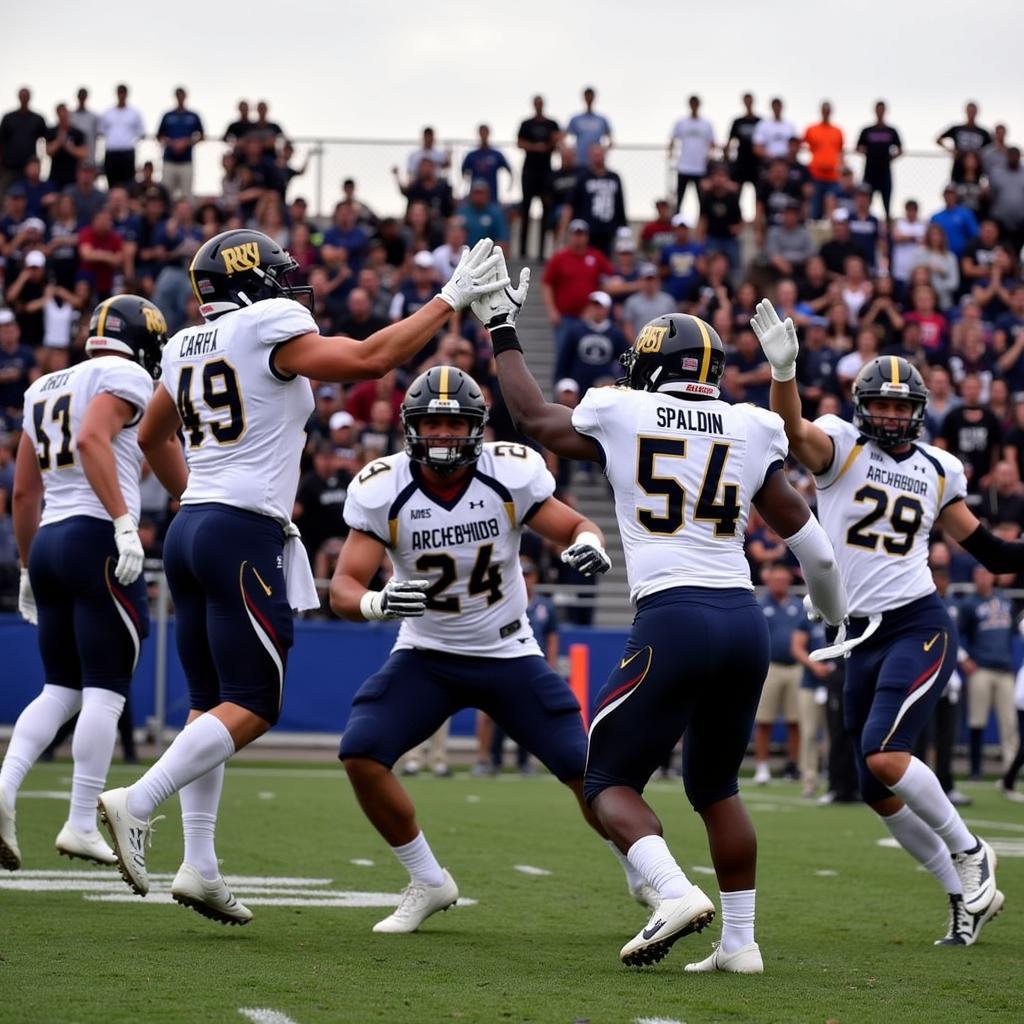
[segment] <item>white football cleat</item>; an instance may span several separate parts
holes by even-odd
[[[941,939],[935,941],[934,945],[956,945],[969,946],[976,942],[982,927],[1002,910],[1005,898],[1001,891],[996,890],[987,908],[979,914],[973,914],[966,910],[963,898],[959,895],[950,895],[949,921],[946,935]]]
[[[758,944],[754,942],[745,945],[732,953],[723,952],[719,941],[714,941],[712,954],[701,961],[687,964],[684,969],[688,973],[721,972],[752,974],[761,974],[764,970],[763,961]]]
[[[765,785],[771,782],[771,774],[769,765],[762,763],[757,765],[753,779],[754,783],[758,785]]]
[[[660,894],[655,888],[645,881],[642,881],[629,888],[630,895],[641,905],[651,910],[655,910],[661,900]]]
[[[172,898],[180,904],[194,910],[201,915],[217,922],[229,925],[245,925],[253,919],[253,913],[235,898],[229,890],[223,877],[219,875],[213,881],[205,879],[195,867],[187,863],[182,863],[172,883],[171,890]]]
[[[109,833],[118,868],[127,885],[138,895],[145,896],[149,890],[149,883],[145,860],[145,848],[152,843],[153,823],[157,820],[143,820],[132,815],[127,808],[127,788],[115,788],[99,795],[98,804],[100,818]]]
[[[674,943],[687,934],[700,931],[714,920],[715,914],[714,904],[695,884],[684,897],[661,900],[644,929],[625,945],[620,952],[620,960],[628,966],[643,966],[657,963],[666,956]]]
[[[444,879],[441,885],[434,886],[413,882],[404,889],[399,904],[391,915],[375,924],[372,930],[376,933],[388,933],[393,934],[414,932],[425,919],[439,911],[445,911],[457,902],[459,895],[458,886],[445,868],[443,872]]]
[[[65,823],[57,837],[55,845],[59,854],[72,858],[79,858],[99,865],[113,865],[117,863],[116,855],[97,830],[87,833],[79,831],[69,823]]]
[[[10,871],[18,870],[21,866],[21,858],[16,837],[16,815],[14,810],[10,808],[2,792],[0,792],[0,866]]]
[[[973,853],[963,852],[952,855],[952,859],[963,888],[963,901],[965,910],[972,915],[982,914],[987,910],[994,897],[996,890],[995,870],[997,862],[996,856],[989,844],[978,837],[979,849]]]

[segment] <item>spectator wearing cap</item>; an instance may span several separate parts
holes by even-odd
[[[701,183],[707,174],[709,157],[714,147],[714,130],[710,121],[700,115],[700,98],[693,94],[689,99],[689,115],[678,119],[673,126],[667,146],[667,154],[670,161],[676,149],[677,198],[676,210],[681,210],[687,186],[692,183],[695,191],[700,199]]]
[[[13,310],[0,307],[0,411],[8,429],[20,429],[24,394],[26,390],[36,375],[36,361],[32,349],[21,343],[20,329]]]
[[[771,100],[771,117],[761,119],[755,126],[752,139],[754,153],[762,163],[781,158],[785,159],[788,153],[790,139],[800,137],[794,124],[783,117],[783,101],[777,97]]]
[[[84,133],[73,124],[69,110],[65,104],[61,103],[56,106],[56,124],[46,132],[46,151],[50,159],[49,181],[55,190],[61,191],[75,182],[77,170],[80,162],[88,158],[89,151]]]
[[[823,101],[820,108],[821,120],[805,129],[803,143],[810,152],[811,157],[808,170],[812,181],[811,216],[815,221],[822,218],[824,207],[824,197],[837,191],[844,143],[843,132],[831,121],[832,109],[829,101]]]
[[[316,442],[312,456],[312,468],[300,478],[293,509],[293,520],[298,527],[311,562],[315,559],[322,545],[331,538],[340,538],[347,535],[348,528],[344,521],[343,510],[352,476],[342,469],[332,441],[327,439]],[[336,412],[330,418],[330,424],[336,423],[336,417],[347,417],[348,413]]]
[[[135,147],[145,134],[144,123],[140,112],[128,104],[128,87],[120,83],[116,88],[116,103],[100,117],[99,131],[105,138],[104,170],[108,188],[117,185],[131,185],[135,176]]]
[[[664,290],[674,297],[678,303],[688,300],[691,290],[699,279],[703,266],[704,245],[692,239],[690,225],[684,214],[678,213],[671,218],[674,235],[673,242],[662,250],[660,264]]]
[[[634,338],[645,324],[657,317],[677,312],[678,305],[674,297],[662,289],[660,276],[656,264],[646,261],[639,266],[639,289],[627,298],[623,307],[623,328],[628,338]]]
[[[96,143],[99,132],[99,116],[87,107],[87,102],[89,94],[87,88],[81,87],[76,92],[76,109],[70,113],[71,125],[83,134],[86,152],[82,159],[87,159],[96,164]]]
[[[332,225],[324,233],[321,254],[324,263],[330,266],[336,266],[342,254],[337,250],[344,250],[348,264],[354,272],[358,272],[364,261],[368,250],[369,235],[357,222],[356,210],[352,204],[343,201],[336,204],[333,215]]]
[[[890,208],[892,188],[892,161],[902,155],[902,142],[899,131],[885,122],[886,102],[879,100],[875,105],[875,122],[861,130],[857,142],[857,152],[864,156],[863,180],[871,189],[872,198],[876,191],[880,194],[887,222],[890,220]]]
[[[763,254],[766,263],[778,277],[800,279],[803,275],[803,269],[807,261],[816,251],[813,239],[807,225],[802,222],[800,202],[789,197],[783,209],[782,223],[768,227]]]
[[[844,272],[846,258],[852,255],[860,256],[862,252],[860,245],[852,239],[849,223],[850,217],[848,211],[843,208],[835,208],[830,217],[831,239],[822,245],[819,251],[829,273],[834,277],[840,277]]]
[[[1014,253],[1019,253],[1024,244],[1024,167],[1021,162],[1021,149],[1016,146],[1007,147],[1005,166],[994,167],[989,175],[986,195],[990,203],[989,214],[998,225],[1002,234]]]
[[[655,200],[655,216],[653,220],[646,222],[641,230],[640,240],[642,249],[649,259],[658,261],[663,248],[672,242],[674,237],[672,225],[672,204],[668,199],[660,198]]]
[[[639,275],[636,254],[636,244],[631,227],[623,226],[617,230],[613,250],[614,282],[610,282],[607,289],[616,307],[638,288]]]
[[[551,157],[561,138],[561,132],[558,123],[544,114],[544,98],[537,94],[533,99],[534,114],[520,124],[517,135],[517,146],[525,153],[522,169],[522,205],[520,215],[520,256],[527,259],[527,247],[531,207],[535,198],[541,200],[542,208],[538,246],[538,259],[544,259],[544,241],[548,228],[551,206]]]
[[[331,415],[329,422],[329,438],[335,454],[341,462],[342,466],[351,472],[358,467],[356,459],[355,420],[349,411],[339,410]]]
[[[950,182],[943,191],[944,208],[931,217],[930,222],[938,225],[943,229],[950,250],[958,260],[964,253],[969,242],[979,234],[979,227],[973,212],[961,204],[955,183]]]
[[[113,293],[115,276],[122,272],[124,264],[123,241],[114,229],[110,213],[104,208],[97,211],[89,225],[82,229],[79,235],[79,249],[82,269],[90,278],[99,300],[105,299]]]
[[[597,95],[593,87],[586,87],[583,91],[584,110],[570,118],[566,128],[566,135],[575,140],[577,156],[581,163],[589,159],[591,147],[595,145],[608,149],[613,145],[611,124],[605,116],[594,111],[593,106]]]
[[[26,87],[18,90],[18,108],[4,114],[0,121],[0,196],[4,195],[12,184],[24,176],[25,165],[30,157],[37,155],[37,142],[45,138],[46,130],[45,121],[40,114],[30,109],[31,93]]]
[[[79,225],[83,227],[91,222],[96,213],[106,205],[107,193],[95,185],[97,174],[96,167],[89,160],[81,160],[77,169],[74,184],[65,187],[63,193],[71,196],[74,202]]]
[[[592,292],[600,289],[604,279],[613,277],[614,269],[604,253],[589,244],[589,226],[585,220],[575,219],[568,224],[567,246],[553,254],[545,267],[541,283],[543,300],[551,323],[556,329],[561,329],[564,320],[580,316]]]
[[[979,153],[993,141],[989,131],[977,124],[978,105],[971,100],[965,107],[965,122],[952,125],[937,137],[936,144],[954,156],[951,177],[953,184],[963,181],[963,155],[968,152]]]
[[[199,115],[185,106],[186,90],[179,86],[175,91],[176,106],[162,116],[157,133],[158,140],[163,147],[163,164],[162,179],[172,198],[182,197],[191,201],[193,194],[193,147],[204,139],[204,127]]]
[[[504,170],[511,177],[511,169],[503,153],[490,145],[490,127],[482,123],[478,128],[479,146],[465,154],[461,167],[462,178],[471,186],[474,181],[483,180],[487,184],[490,195],[496,198],[499,193],[499,171]]]
[[[761,119],[753,110],[754,97],[750,92],[743,94],[742,101],[745,111],[733,120],[723,156],[727,157],[730,176],[740,189],[745,182],[756,186],[760,171],[760,162],[754,150],[753,136],[756,128]]]
[[[563,226],[571,219],[581,219],[587,222],[590,235],[590,244],[607,255],[611,253],[616,232],[618,228],[626,225],[623,185],[620,176],[606,167],[606,150],[598,144],[593,144],[588,151],[588,167],[580,174],[572,198],[571,209],[563,212]]]
[[[872,187],[866,183],[862,183],[856,187],[854,209],[850,215],[848,221],[851,238],[861,249],[861,255],[870,271],[874,273],[876,267],[887,265],[887,246],[886,237],[878,219],[869,211],[873,192]]]
[[[34,349],[43,343],[44,332],[44,313],[46,281],[46,256],[39,248],[26,252],[20,271],[6,291],[5,298],[17,317],[22,342]]]
[[[484,237],[489,237],[503,247],[507,247],[509,236],[508,223],[501,205],[493,200],[490,188],[483,178],[473,180],[467,198],[456,210],[457,217],[461,219],[466,235],[466,244],[472,247]]]
[[[700,192],[700,218],[697,228],[697,238],[704,243],[708,252],[720,252],[725,255],[733,272],[740,270],[739,237],[743,229],[743,219],[739,203],[739,186],[730,179],[725,164],[719,163],[712,166],[707,187]]]
[[[554,370],[554,379],[570,378],[577,382],[581,393],[598,383],[609,383],[619,376],[619,357],[630,346],[625,337],[611,320],[612,299],[605,291],[595,291],[589,295],[580,319],[568,327],[560,343]]]

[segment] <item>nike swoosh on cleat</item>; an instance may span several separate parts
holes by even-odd
[[[646,928],[642,931],[642,937],[646,940],[650,939],[664,926],[665,921],[662,919],[655,923],[652,927]]]
[[[941,632],[936,634],[929,641],[923,644],[923,650],[926,652],[930,651],[931,648],[941,635]]]

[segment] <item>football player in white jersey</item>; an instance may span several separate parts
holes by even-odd
[[[612,840],[661,897],[647,926],[621,949],[620,959],[629,966],[662,960],[676,940],[707,925],[716,914],[712,901],[686,878],[664,841],[660,821],[641,795],[648,780],[685,731],[684,782],[688,798],[703,819],[722,896],[722,944],[686,970],[761,973],[764,964],[754,934],[756,835],[738,795],[738,771],[749,740],[768,663],[768,626],[755,599],[743,547],[745,525],[752,502],[799,558],[808,586],[829,622],[842,623],[847,605],[827,536],[781,471],[788,447],[780,418],[748,405],[730,406],[718,397],[726,352],[715,330],[694,316],[673,314],[650,320],[621,359],[628,370],[621,387],[590,389],[574,410],[546,402],[524,361],[513,323],[528,288],[528,271],[518,285],[474,303],[473,310],[491,331],[502,392],[518,428],[562,457],[600,462],[612,487],[636,615],[622,660],[599,695],[590,733],[584,795]]]
[[[450,281],[415,314],[360,341],[321,337],[309,309],[295,299],[310,291],[287,284],[296,262],[266,234],[236,229],[211,238],[197,252],[188,271],[205,323],[178,331],[163,351],[163,375],[140,427],[140,443],[162,483],[183,505],[167,533],[163,560],[175,606],[178,650],[189,684],[191,708],[188,724],[156,764],[133,785],[101,794],[99,807],[126,883],[141,896],[149,890],[144,856],[153,810],[175,792],[180,793],[185,841],[185,859],[171,887],[177,901],[221,923],[246,924],[253,915],[230,894],[219,872],[213,837],[226,760],[274,725],[280,713],[287,656],[293,632],[291,611],[318,605],[308,561],[291,520],[307,421],[315,405],[309,379],[341,382],[378,377],[406,361],[458,310],[495,287],[492,270],[503,261],[492,256],[489,238],[464,253]],[[181,428],[184,437],[185,457],[175,439]]]
[[[546,662],[528,622],[526,589],[519,560],[519,540],[525,525],[566,549],[562,557],[588,576],[610,568],[598,527],[553,496],[555,482],[539,453],[521,444],[483,443],[487,411],[479,386],[459,369],[443,365],[429,369],[409,386],[402,408],[406,451],[369,464],[350,487],[344,513],[351,528],[332,580],[331,601],[336,613],[353,620],[402,619],[398,637],[389,660],[356,693],[339,753],[364,811],[411,877],[396,911],[373,927],[377,933],[413,932],[428,916],[457,902],[457,884],[438,862],[418,824],[412,802],[391,769],[398,757],[424,740],[455,712],[466,707],[481,709],[574,791],[589,824],[607,838],[582,799],[586,741],[579,706],[568,685]],[[386,553],[395,573],[381,592],[366,589]],[[644,902],[643,880],[621,859],[634,895]]]
[[[79,713],[72,744],[73,770],[69,818],[55,841],[60,854],[112,865],[116,858],[96,828],[96,800],[106,780],[120,716],[149,623],[143,567],[143,550],[137,531],[142,456],[137,443],[138,427],[160,369],[160,351],[167,338],[164,317],[152,302],[124,294],[101,303],[92,314],[84,363],[39,377],[26,392],[24,429],[17,453],[13,499],[14,529],[22,565],[19,610],[27,620],[36,624],[45,677],[43,691],[18,717],[0,773],[0,865],[12,871],[21,865],[15,830],[15,798],[26,773],[68,719]]]
[[[998,539],[975,518],[965,503],[966,481],[962,463],[949,452],[919,442],[928,394],[918,370],[902,357],[882,356],[865,363],[853,384],[854,423],[827,414],[813,422],[803,419],[794,374],[799,345],[792,320],[781,322],[770,302],[762,301],[751,323],[772,366],[771,407],[783,417],[793,454],[815,476],[820,519],[836,542],[839,564],[850,599],[851,622],[844,685],[844,720],[855,742],[862,797],[882,819],[895,839],[933,874],[949,896],[948,932],[937,945],[971,945],[983,925],[1001,910],[1005,897],[996,887],[996,858],[988,844],[971,833],[930,768],[913,755],[914,744],[957,663],[956,633],[928,568],[928,536],[939,526],[993,572],[1019,572],[1024,566],[1024,544]]]

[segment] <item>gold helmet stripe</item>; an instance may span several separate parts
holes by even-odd
[[[710,337],[708,333],[707,328],[703,320],[688,313],[697,325],[700,332],[703,344],[703,353],[699,378],[700,382],[706,383],[708,378],[712,349]]]

